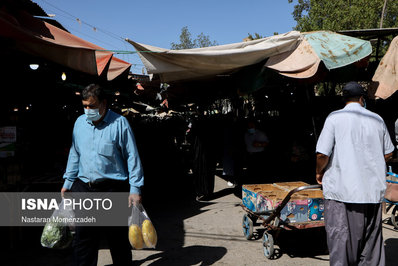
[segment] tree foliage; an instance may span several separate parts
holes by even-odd
[[[246,41],[251,40],[255,40],[265,38],[267,37],[259,34],[260,33],[255,32],[254,35],[250,33],[248,33],[248,36],[243,40]],[[276,35],[280,34],[277,32],[272,33],[275,35]]]
[[[248,33],[247,39],[253,40],[260,39],[264,38],[264,36],[260,35],[260,34],[256,32],[255,31],[254,36],[250,33]]]
[[[335,31],[361,29],[379,28],[383,7],[385,0],[298,0],[294,7],[293,16],[297,23],[295,29],[303,32],[319,30],[328,30]],[[394,27],[398,26],[397,16],[398,12],[398,1],[391,0],[387,0],[387,3],[383,19],[383,28]],[[294,0],[288,0],[290,4]]]
[[[203,32],[198,35],[196,39],[192,39],[192,35],[189,31],[187,26],[184,26],[181,30],[180,39],[180,43],[176,43],[172,42],[171,45],[171,49],[175,50],[188,49],[206,47],[218,45],[216,41],[211,41],[209,36],[204,34]]]

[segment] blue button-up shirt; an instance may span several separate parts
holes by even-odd
[[[63,188],[70,189],[74,181],[78,178],[85,182],[99,181],[103,179],[124,180],[129,179],[130,189],[130,194],[140,194],[140,188],[144,182],[143,170],[132,130],[126,118],[109,110],[103,120],[97,125],[86,119],[86,115],[82,115],[76,120],[73,131],[72,144],[65,173],[63,177],[65,180]]]

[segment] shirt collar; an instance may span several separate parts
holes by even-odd
[[[110,121],[110,114],[111,110],[109,109],[108,108],[105,116],[103,120],[102,121],[102,122],[109,123]]]
[[[352,102],[348,104],[343,108],[346,109],[356,109],[363,108],[361,104],[357,102]]]

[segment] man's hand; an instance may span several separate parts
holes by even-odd
[[[62,188],[61,191],[61,197],[64,198],[66,192],[70,191],[69,190],[65,188]]]
[[[325,168],[326,168],[329,162],[329,156],[319,153],[317,153],[316,156],[316,180],[318,184],[322,184],[322,180],[324,175]]]
[[[136,204],[141,203],[141,195],[137,194],[130,194],[128,198],[128,206],[131,207],[133,203],[135,206]]]
[[[318,184],[322,184],[323,174],[316,174],[316,180]]]

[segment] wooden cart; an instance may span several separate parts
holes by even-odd
[[[262,241],[264,254],[268,259],[274,256],[274,242],[279,234],[280,230],[304,229],[324,226],[323,215],[324,206],[321,185],[310,185],[299,180],[298,182],[286,182],[267,184],[242,185],[242,207],[245,211],[242,222],[244,236],[249,240],[253,238],[253,228],[257,221],[261,221],[261,225],[265,227],[265,231],[262,237]]]

